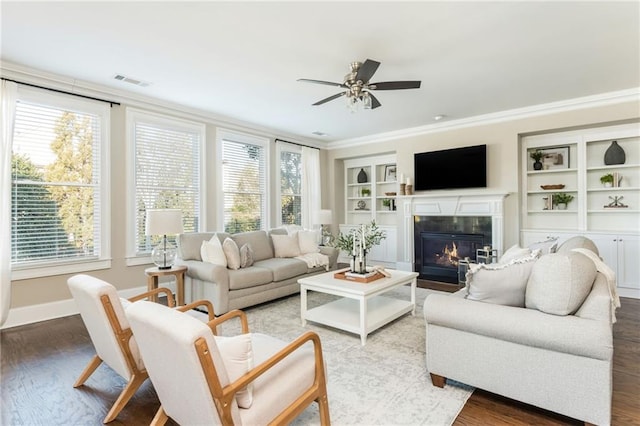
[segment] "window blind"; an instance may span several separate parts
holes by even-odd
[[[12,149],[12,170],[11,207],[12,211],[11,252],[12,267],[55,262],[99,258],[101,249],[100,156],[102,140],[100,115],[48,105],[19,101],[16,106],[16,111]]]
[[[184,232],[194,232],[199,229],[200,205],[200,157],[202,136],[200,131],[185,128],[167,119],[167,125],[138,121],[134,123],[135,202],[135,221],[136,255],[148,254],[163,236],[145,236],[146,209],[176,208],[182,211]],[[175,240],[175,236],[168,236],[170,240]]]
[[[292,224],[302,225],[302,199],[301,192],[302,168],[301,153],[289,151],[282,149],[280,153],[280,198],[281,222],[283,225]]]
[[[266,216],[266,202],[267,198],[266,189],[267,176],[265,147],[248,143],[223,139],[222,144],[223,171],[222,175],[223,185],[224,210],[223,215],[225,232],[234,233],[261,229],[267,225],[263,220]]]

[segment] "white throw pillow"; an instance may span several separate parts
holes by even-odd
[[[514,259],[508,263],[486,264],[470,264],[466,275],[467,287],[467,299],[508,306],[525,307],[525,295],[527,283],[532,270],[540,252],[536,250],[525,257]]]
[[[254,262],[254,254],[250,244],[246,242],[240,249],[240,268],[244,268],[252,266]]]
[[[569,315],[575,313],[580,307],[590,292],[597,273],[594,262],[586,256],[577,252],[557,253],[547,255],[540,258],[534,267],[528,282],[526,292],[525,307],[556,315]]]
[[[280,258],[289,258],[299,256],[301,255],[300,247],[299,247],[297,235],[271,235],[272,240],[274,245],[275,257]]]
[[[222,246],[227,262],[227,266],[229,269],[236,270],[240,268],[241,263],[240,258],[240,254],[239,249],[235,241],[230,238],[226,238],[223,243]]]
[[[227,260],[221,244],[219,239],[216,234],[208,241],[203,241],[201,248],[201,255],[202,261],[225,267],[227,267]]]
[[[253,355],[251,341],[251,334],[242,334],[232,337],[214,336],[217,345],[230,381],[233,382],[249,371],[253,368]],[[253,401],[253,382],[245,388],[237,392],[235,396],[238,406],[242,408],[250,408]]]
[[[318,242],[318,232],[313,230],[302,230],[297,232],[299,246],[301,254],[315,253],[319,251]]]
[[[517,243],[504,252],[498,263],[505,264],[509,263],[513,260],[516,259],[530,256],[532,251],[528,248],[522,248]]]
[[[535,242],[529,246],[529,249],[532,250],[540,249],[542,255],[546,254],[555,253],[558,246],[558,237],[554,238],[551,238],[544,241]]]

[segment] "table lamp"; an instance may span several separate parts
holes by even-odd
[[[170,269],[174,263],[176,255],[176,249],[171,243],[167,241],[167,235],[171,235],[183,233],[182,214],[180,209],[148,209],[146,215],[145,235],[149,236],[156,235],[163,235],[162,242],[152,250],[152,259],[159,269]]]

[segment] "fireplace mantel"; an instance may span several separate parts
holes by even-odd
[[[399,197],[399,211],[400,219],[398,240],[398,255],[397,268],[401,270],[413,271],[414,267],[414,216],[490,216],[492,220],[492,246],[501,254],[503,250],[504,220],[504,199],[510,194],[506,192],[468,191],[458,191],[449,193],[417,195]]]

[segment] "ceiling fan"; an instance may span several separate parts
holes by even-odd
[[[382,105],[378,100],[371,92],[373,90],[391,90],[420,88],[421,81],[397,81],[370,83],[370,80],[378,68],[381,63],[367,58],[364,63],[360,62],[352,62],[350,65],[350,72],[345,75],[343,83],[337,83],[319,80],[307,79],[297,79],[299,81],[334,86],[346,89],[344,91],[321,100],[313,104],[314,106],[321,105],[325,103],[346,95],[348,101],[348,105],[355,109],[357,103],[361,101],[365,109],[374,109]]]

